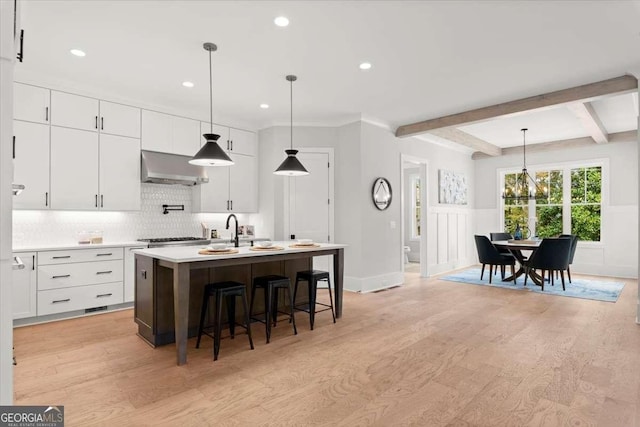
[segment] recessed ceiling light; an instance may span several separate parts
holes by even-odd
[[[359,67],[362,70],[367,70],[371,69],[372,65],[370,64],[372,63],[364,62],[360,64]]]
[[[262,104],[260,104],[260,108],[264,109],[268,109],[269,107],[269,105],[264,103]]]
[[[192,88],[194,87],[194,83],[193,83],[189,81],[184,81],[182,84],[183,86],[188,88]]]
[[[276,25],[280,27],[285,27],[289,25],[289,19],[283,16],[280,16],[274,19],[275,26]]]
[[[72,54],[79,57],[83,57],[86,56],[86,53],[83,51],[79,49],[71,49],[70,52]]]

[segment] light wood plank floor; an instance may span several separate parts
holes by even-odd
[[[219,361],[212,362],[212,341],[207,337],[198,351],[193,340],[189,340],[188,365],[176,367],[174,346],[152,349],[136,336],[132,310],[15,329],[15,352],[18,362],[15,372],[15,399],[17,404],[64,404],[68,426],[106,425],[111,426],[173,425],[188,426],[299,426],[304,425],[377,426],[640,426],[640,327],[634,323],[638,281],[624,280],[626,286],[617,304],[461,284],[433,279],[423,280],[410,273],[405,286],[373,294],[345,294],[344,317],[333,325],[327,312],[318,315],[314,332],[309,330],[307,314],[298,313],[299,335],[293,336],[287,321],[277,325],[270,345],[264,344],[264,330],[259,323],[254,326],[256,349],[250,352],[245,335],[222,341]]]

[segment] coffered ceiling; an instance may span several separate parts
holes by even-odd
[[[39,78],[64,80],[80,87],[94,87],[116,96],[198,113],[204,119],[208,114],[208,58],[201,44],[207,40],[218,44],[219,50],[214,55],[214,114],[255,129],[289,121],[289,88],[284,75],[296,74],[299,78],[294,87],[294,120],[298,123],[340,124],[362,113],[394,128],[400,125],[620,76],[640,69],[640,1],[468,1],[454,2],[352,1],[277,2],[193,1],[83,1],[23,0],[23,26],[26,32],[25,62],[17,66],[17,80]],[[559,108],[462,127],[468,133],[503,148],[521,144],[520,127],[530,127],[529,143],[585,136],[580,123],[566,107]],[[592,103],[609,133],[636,128],[637,101],[629,94]],[[283,29],[274,25],[275,16],[288,16],[291,25]],[[74,47],[87,52],[82,59],[68,53]],[[371,62],[371,70],[359,70],[360,62]],[[196,85],[188,90],[181,83],[188,80]],[[269,109],[260,109],[260,103],[269,103]]]

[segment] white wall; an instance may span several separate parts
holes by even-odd
[[[527,165],[531,170],[537,165],[587,161],[602,159],[608,159],[608,170],[603,171],[602,243],[579,243],[572,268],[577,273],[618,276],[623,277],[637,277],[638,271],[638,156],[637,141],[621,143],[604,144],[581,148],[527,154]],[[492,231],[499,231],[503,228],[500,223],[498,177],[497,168],[522,168],[522,155],[511,155],[477,160],[475,169],[476,195],[477,233],[487,235]]]

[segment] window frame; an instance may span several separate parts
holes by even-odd
[[[597,159],[587,159],[583,161],[578,160],[563,162],[527,165],[528,172],[533,176],[538,172],[542,172],[556,170],[562,170],[563,178],[563,201],[562,205],[563,217],[563,233],[569,234],[571,230],[571,170],[581,168],[600,167],[602,172],[601,177],[601,198],[600,205],[601,209],[600,236],[600,241],[579,241],[579,246],[584,246],[596,248],[605,246],[608,238],[608,231],[607,226],[604,220],[608,212],[609,200],[609,158],[599,158]],[[521,166],[496,168],[498,186],[496,194],[500,229],[504,227],[505,216],[504,213],[505,206],[504,201],[501,196],[504,188],[505,175],[516,173],[520,173],[522,170]],[[536,218],[536,210],[537,203],[528,203],[529,214],[529,218]]]

